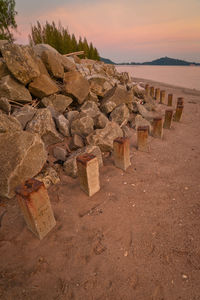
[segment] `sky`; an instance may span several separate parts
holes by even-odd
[[[31,24],[35,26],[37,19],[43,24],[47,21],[61,22],[62,26],[68,29],[71,34],[74,33],[77,38],[84,37],[98,49],[101,57],[109,58],[115,62],[139,62],[150,61],[165,56],[187,60],[189,61],[200,62],[200,0],[15,0],[16,4],[18,31],[15,35],[18,43],[27,44],[30,32]]]

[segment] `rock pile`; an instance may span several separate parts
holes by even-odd
[[[15,187],[31,177],[39,176],[46,182],[57,182],[57,179],[51,180],[48,170],[53,166],[55,170],[62,167],[66,174],[73,177],[77,176],[76,156],[82,153],[89,152],[97,156],[101,166],[102,160],[101,152],[112,151],[114,139],[128,134],[128,126],[136,129],[138,125],[150,123],[154,115],[160,113],[159,108],[151,96],[147,96],[143,85],[137,84],[130,77],[128,73],[119,73],[114,66],[87,59],[80,59],[75,56],[67,57],[58,53],[55,49],[45,44],[40,44],[33,47],[19,45],[5,42],[0,44],[0,163],[1,167],[0,182],[0,195],[10,198],[14,195]],[[42,171],[42,176],[38,175]]]

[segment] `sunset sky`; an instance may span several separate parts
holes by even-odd
[[[16,20],[18,25],[17,42],[25,44],[28,43],[28,35],[30,31],[31,24],[35,24],[38,19],[43,24],[46,20],[51,21],[59,22],[78,38],[79,36],[86,37],[88,42],[92,41],[99,51],[101,56],[111,59],[116,62],[129,62],[133,61],[138,62],[148,61],[165,56],[193,61],[200,62],[200,0],[98,0],[36,0],[32,1],[26,0],[16,0],[16,9],[18,13]]]

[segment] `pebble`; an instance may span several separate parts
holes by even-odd
[[[124,254],[125,257],[129,256],[128,255],[128,251],[125,251]]]
[[[184,274],[182,276],[183,279],[188,279],[188,276]]]

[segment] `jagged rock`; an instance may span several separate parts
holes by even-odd
[[[41,76],[42,74],[48,76],[49,76],[49,74],[43,62],[39,56],[37,56],[36,59],[37,64],[40,71]]]
[[[41,58],[47,69],[50,75],[51,75],[54,77],[59,79],[60,78],[62,79],[64,76],[64,68],[62,64],[61,56],[56,53],[52,52],[54,51],[50,51],[46,50],[48,51],[43,51]]]
[[[10,75],[9,75],[2,77],[2,79],[0,81],[0,93],[1,97],[5,97],[9,99],[9,100],[13,100],[19,102],[27,102],[27,103],[32,101],[32,98],[28,90],[20,83],[19,83],[13,79]]]
[[[31,47],[14,44],[8,43],[10,44],[4,44],[4,45],[1,50],[4,59],[8,68],[15,78],[25,85],[32,81],[33,79],[37,78],[40,74],[39,68],[36,61],[36,56],[35,58],[34,52]]]
[[[65,90],[67,94],[76,98],[79,104],[82,104],[88,95],[89,91],[89,84],[87,80],[77,71],[71,71],[64,74],[64,76]]]
[[[92,118],[86,114],[84,113],[80,113],[71,123],[71,133],[72,135],[77,134],[81,136],[86,136],[93,132],[94,126],[94,122]]]
[[[15,113],[11,114],[21,123],[22,129],[25,129],[26,126],[29,121],[31,121],[31,120],[35,114],[37,110],[29,105],[25,105],[25,106],[13,112]]]
[[[102,152],[112,151],[113,147],[113,142],[115,138],[124,136],[123,135],[123,133],[121,129],[117,123],[113,122],[108,122],[110,123],[107,123],[106,127],[102,129],[97,129],[93,132],[86,138],[89,145],[95,145],[99,146]]]
[[[1,110],[8,114],[11,112],[11,106],[7,98],[3,97],[1,97],[0,100],[0,110]]]
[[[129,138],[131,135],[131,133],[129,127],[125,125],[124,124],[121,128],[123,132],[123,137],[125,137]]]
[[[140,115],[138,114],[135,118],[135,129],[138,130],[136,129],[140,126],[149,126],[149,133],[153,132],[152,131],[152,127],[150,122],[145,119]]]
[[[88,101],[87,102],[83,102],[85,103],[80,107],[82,108],[80,108],[83,113],[85,113],[92,118],[96,117],[100,112],[99,108],[98,107],[95,103],[96,102]]]
[[[98,106],[99,104],[99,100],[97,96],[97,95],[90,91],[87,97],[86,101],[92,101],[96,103]]]
[[[68,137],[70,136],[69,129],[69,121],[64,117],[65,116],[61,114],[59,115],[54,118],[59,132],[64,136]]]
[[[144,88],[138,84],[137,83],[134,87],[133,85],[133,92],[135,96],[141,99],[144,99],[146,91],[145,92],[145,88]]]
[[[110,79],[104,75],[97,73],[99,74],[95,74],[87,76],[87,78],[90,84],[90,90],[95,94],[102,97],[106,94],[105,93],[113,87],[110,83]]]
[[[70,149],[72,150],[76,150],[76,149],[84,147],[84,142],[82,137],[76,134],[74,134],[70,143]]]
[[[4,45],[10,42],[7,40],[0,40],[0,52],[1,54],[1,50]]]
[[[94,123],[95,129],[101,129],[105,128],[105,127],[109,121],[107,117],[102,113],[98,114],[94,119]]]
[[[67,159],[64,164],[63,167],[64,170],[67,175],[72,177],[75,178],[77,177],[77,165],[76,160],[77,156],[78,156],[85,153],[90,153],[96,156],[98,160],[100,168],[103,164],[102,155],[100,150],[99,147],[90,145],[83,148],[79,149],[71,154]]]
[[[68,120],[69,121],[69,125],[71,126],[71,122],[78,117],[79,113],[78,111],[68,111],[70,112],[66,112],[64,115]]]
[[[6,128],[6,132],[2,133],[0,130],[0,140],[1,148],[0,163],[1,167],[0,178],[0,195],[9,198],[13,197],[15,193],[15,188],[26,180],[34,176],[39,173],[43,166],[46,161],[47,155],[45,150],[44,145],[39,135],[30,133],[28,132],[22,131],[20,123],[13,117],[1,114],[0,117],[0,128]]]
[[[46,107],[51,106],[58,112],[63,113],[66,109],[72,102],[73,101],[70,97],[60,94],[55,94],[48,97],[43,98],[41,102]]]
[[[0,59],[0,79],[5,76],[8,75],[9,75],[9,71],[4,60],[1,58]]]
[[[38,44],[33,47],[34,51],[37,55],[41,57],[43,52],[45,51],[49,51],[59,54],[57,50],[48,44]]]
[[[76,66],[75,62],[72,61],[70,57],[67,57],[63,55],[61,57],[62,64],[64,68],[64,71],[71,71],[76,70]]]
[[[56,184],[60,182],[60,179],[55,169],[51,167],[47,167],[47,168],[42,170],[42,172],[35,177],[38,180],[44,183],[45,187],[48,189],[52,184]]]
[[[50,77],[43,74],[42,75],[34,80],[29,85],[29,90],[31,93],[33,95],[41,99],[42,98],[56,93],[59,91],[58,87]]]
[[[106,113],[108,113],[112,112],[114,108],[123,103],[128,104],[128,103],[132,103],[133,99],[133,96],[132,91],[128,91],[123,87],[121,87],[117,86],[108,91],[108,92],[103,99],[101,106],[101,109]]]
[[[54,120],[53,122],[52,116],[50,110],[45,108],[46,109],[38,109],[32,120],[28,123],[26,127],[26,131],[37,133],[40,135],[46,146],[57,143],[61,142],[63,140],[56,130]]]
[[[67,153],[66,149],[63,148],[59,146],[55,146],[57,147],[53,148],[53,154],[56,159],[59,160],[65,161],[66,159]]]
[[[152,122],[154,117],[158,117],[159,115],[158,113],[154,112],[150,112],[144,107],[145,106],[138,103],[137,104],[138,109],[139,113],[143,116],[142,117],[151,122]]]
[[[110,115],[110,119],[120,125],[123,123],[124,125],[128,122],[129,116],[129,110],[126,105],[126,104],[123,103],[123,104],[118,105],[111,113]]]

